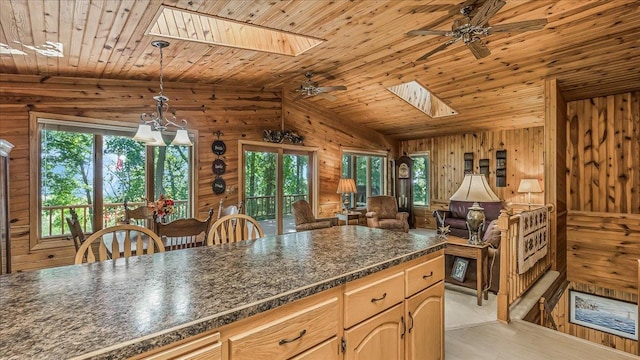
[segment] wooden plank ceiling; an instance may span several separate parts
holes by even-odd
[[[333,102],[318,96],[295,101],[314,102],[339,116],[397,139],[406,139],[500,128],[507,129],[543,125],[543,78],[557,77],[566,100],[582,99],[640,89],[640,2],[636,0],[585,1],[571,0],[510,1],[489,20],[490,25],[545,18],[549,21],[545,29],[520,33],[494,33],[484,39],[492,55],[478,60],[461,41],[421,62],[415,60],[451,38],[439,36],[407,36],[407,31],[424,28],[450,30],[454,20],[464,18],[458,12],[462,1],[400,1],[396,0],[364,1],[294,0],[287,1],[121,0],[1,0],[0,10],[0,73],[56,76],[159,80],[159,52],[149,42],[160,37],[145,35],[160,7],[164,5],[326,40],[296,57],[173,39],[165,50],[165,80],[251,87],[284,88],[286,96],[293,99],[298,95],[291,91],[301,85],[306,70],[312,70],[318,86],[346,86],[348,90],[331,92],[337,99]],[[433,119],[385,89],[415,80],[457,111],[457,115]],[[60,49],[62,44],[62,57],[54,56]]]

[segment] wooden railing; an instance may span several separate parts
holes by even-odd
[[[518,248],[520,215],[517,214],[513,215],[509,210],[502,210],[498,221],[498,225],[501,231],[500,256],[500,284],[497,298],[498,306],[498,319],[506,322],[510,321],[509,312],[509,306],[515,302],[522,295],[550,268],[552,251],[548,249],[547,254],[532,267],[523,274],[519,274],[518,269]],[[553,205],[547,205],[549,212],[553,211]],[[546,227],[550,228],[551,224],[548,222]],[[552,241],[548,239],[548,247]]]
[[[245,200],[246,214],[258,220],[274,219],[276,215],[276,196],[254,196],[252,197],[246,197]],[[308,195],[304,194],[292,194],[290,195],[284,195],[283,200],[283,214],[285,215],[292,214],[292,210],[291,206],[293,202],[302,199],[308,200]]]
[[[87,233],[93,232],[93,205],[80,204],[76,205],[54,206],[43,206],[41,215],[42,237],[57,237],[71,234],[64,219],[71,216],[68,209],[73,208],[77,215],[83,230]],[[107,203],[103,205],[103,215],[102,228],[117,225],[124,217],[124,203]],[[189,213],[188,204],[188,200],[175,200],[174,213],[170,216],[171,220],[181,218],[187,217]],[[146,202],[128,202],[129,208],[135,208],[146,204]]]

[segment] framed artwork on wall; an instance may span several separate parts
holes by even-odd
[[[573,290],[569,290],[569,309],[570,315],[569,322],[575,324],[629,339],[638,340],[638,308],[636,304],[619,300],[581,292]]]

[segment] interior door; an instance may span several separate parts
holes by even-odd
[[[244,163],[243,170],[243,197],[246,207],[246,214],[258,220],[263,230],[265,235],[281,234],[289,232],[295,232],[295,223],[290,204],[302,198],[312,204],[312,178],[313,168],[312,164],[313,152],[300,149],[293,149],[282,147],[272,147],[252,145],[244,145],[243,150]]]

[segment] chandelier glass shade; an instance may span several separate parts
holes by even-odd
[[[170,45],[167,41],[157,40],[151,42],[151,45],[160,49],[160,90],[159,95],[155,96],[156,104],[156,113],[144,113],[140,115],[141,122],[133,139],[139,141],[144,142],[148,145],[153,146],[167,146],[162,135],[167,130],[171,131],[175,129],[175,136],[170,145],[193,146],[186,129],[187,122],[185,119],[177,120],[176,116],[169,112],[168,98],[163,95],[163,56],[162,49]]]

